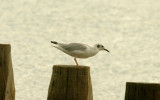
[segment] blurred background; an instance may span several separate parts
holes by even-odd
[[[89,66],[91,67],[91,74],[94,100],[124,100],[125,90],[125,82],[152,82],[159,83],[160,75],[159,77],[160,67],[160,16],[160,1],[156,0],[11,0],[1,0],[0,7],[0,44],[11,44],[12,48],[12,59],[14,72],[16,91],[16,100],[45,100],[47,96],[53,65],[63,64],[70,65],[75,65],[73,58],[52,47],[50,41],[52,40],[65,43],[80,42],[92,45],[99,43],[103,44],[111,53],[103,52],[99,52],[96,56],[86,59],[77,59],[79,64]]]

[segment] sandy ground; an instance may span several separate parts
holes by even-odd
[[[101,52],[94,57],[86,59],[78,59],[78,62],[82,65],[86,65],[91,67],[91,75],[92,79],[94,100],[124,100],[125,88],[125,84],[127,81],[138,82],[152,82],[159,83],[160,75],[159,77],[160,67],[160,25],[160,1],[156,0],[84,0],[86,1],[78,0],[15,0],[11,1],[7,0],[1,0],[0,7],[0,43],[10,43],[12,47],[12,58],[14,70],[16,90],[16,100],[45,100],[47,97],[48,88],[52,71],[52,66],[59,64],[75,64],[73,58],[52,47],[49,41],[54,40],[60,42],[64,42],[68,43],[73,42],[82,42],[91,45],[98,43],[102,44],[111,51],[111,53]]]

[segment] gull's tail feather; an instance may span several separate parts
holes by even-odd
[[[59,43],[55,41],[51,41],[51,43],[56,44],[57,44]]]

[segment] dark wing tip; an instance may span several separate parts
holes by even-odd
[[[55,41],[51,41],[51,43],[56,44],[57,44],[59,43]]]

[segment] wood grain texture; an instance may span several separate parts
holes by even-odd
[[[160,100],[160,84],[150,83],[139,83],[127,82],[126,85],[126,87],[125,100]]]
[[[91,79],[90,74],[90,68],[85,66],[81,67],[74,66],[70,65],[57,65],[53,67],[53,71],[51,80],[48,93],[48,99],[46,100],[93,100],[92,87]]]
[[[12,66],[11,55],[11,46],[8,44],[0,44],[0,100],[15,100],[15,94],[14,79]]]

